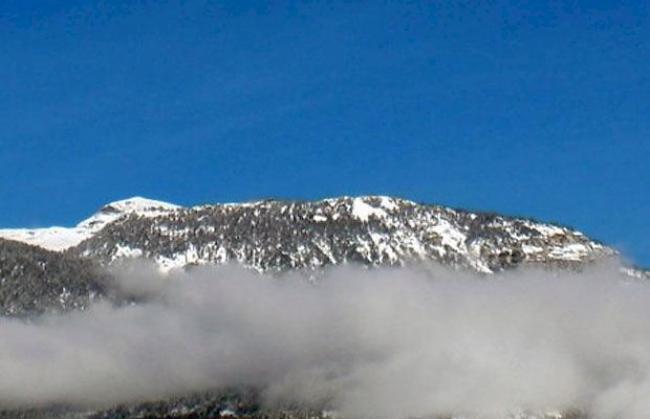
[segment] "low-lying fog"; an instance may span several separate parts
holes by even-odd
[[[326,403],[347,417],[398,418],[451,413],[493,418],[515,409],[542,411],[581,408],[596,418],[650,418],[650,284],[624,280],[615,265],[597,265],[581,273],[553,273],[526,269],[489,278],[440,269],[367,269],[348,267],[330,269],[314,284],[296,274],[268,278],[236,267],[202,268],[163,277],[142,263],[119,269],[119,292],[144,300],[141,304],[117,307],[101,302],[87,311],[47,316],[34,320],[0,319],[0,406],[44,405],[50,403],[70,403],[82,406],[98,406],[232,386],[255,386],[269,404],[285,402]]]

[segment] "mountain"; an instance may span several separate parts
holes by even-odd
[[[154,260],[163,271],[190,265],[236,262],[259,271],[277,271],[289,269],[316,269],[324,266],[352,262],[374,265],[402,265],[413,262],[433,261],[490,274],[525,263],[568,267],[615,255],[616,251],[569,228],[527,219],[453,209],[435,205],[425,205],[402,199],[380,196],[346,197],[309,202],[267,200],[238,204],[206,205],[188,208],[142,198],[133,198],[108,204],[96,214],[74,227],[31,230],[0,230],[0,236],[80,257],[94,259],[107,266],[123,258],[142,257]]]
[[[433,262],[487,274],[530,264],[552,268],[575,269],[591,262],[617,256],[616,251],[570,228],[528,219],[454,209],[436,205],[425,205],[402,199],[382,196],[364,196],[308,201],[265,200],[238,204],[203,205],[187,208],[172,204],[138,197],[110,203],[89,218],[70,228],[58,227],[31,230],[23,229],[0,230],[0,313],[19,315],[51,309],[66,309],[84,306],[92,296],[103,293],[101,286],[109,275],[104,268],[128,258],[145,258],[154,261],[163,272],[195,265],[235,262],[260,272],[276,272],[297,269],[316,271],[325,266],[347,263],[398,266],[414,263]],[[649,279],[649,272],[629,267],[623,271],[632,278]]]
[[[550,269],[579,269],[589,263],[617,256],[617,251],[570,228],[523,218],[462,210],[382,196],[361,196],[309,201],[264,200],[237,204],[202,205],[188,208],[138,197],[110,203],[74,227],[0,230],[0,316],[29,316],[46,312],[82,309],[98,298],[111,298],[111,266],[130,258],[145,258],[155,262],[162,272],[206,264],[238,263],[256,271],[272,273],[297,269],[317,272],[323,267],[348,263],[358,263],[370,266],[401,266],[411,264],[435,263],[488,275],[525,265],[541,266]],[[241,400],[239,395],[207,394],[111,408],[104,411],[80,413],[73,417],[114,418],[147,417],[199,417],[236,411],[249,417],[322,417],[319,412],[260,412],[256,398]],[[0,411],[0,417],[72,417],[65,407],[59,414],[47,407],[36,411]],[[623,270],[630,278],[650,279],[649,271],[628,267]],[[584,417],[577,414],[573,416],[519,416],[523,417]]]

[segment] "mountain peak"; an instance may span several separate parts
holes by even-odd
[[[135,214],[142,216],[154,216],[164,214],[181,208],[180,206],[162,201],[155,200],[137,196],[112,202],[103,206],[96,214],[78,224],[76,228],[88,229],[93,232],[100,230],[107,224],[126,215]]]
[[[166,214],[182,207],[161,201],[136,196],[126,199],[115,201],[105,205],[97,212],[74,227],[53,227],[33,229],[0,229],[0,238],[14,240],[34,245],[50,250],[61,251],[77,245],[99,231],[108,224],[128,215],[134,214],[145,217],[151,217]]]
[[[97,213],[77,225],[78,228],[86,228],[92,231],[98,231],[106,225],[126,215],[133,214],[144,216],[154,216],[163,214],[182,208],[177,205],[171,204],[167,202],[159,201],[138,196],[133,197],[112,202],[103,206]]]
[[[135,196],[126,199],[115,201],[105,205],[100,211],[101,212],[107,211],[132,212],[136,212],[156,210],[172,210],[181,208],[180,206],[166,202],[147,198],[139,196]]]

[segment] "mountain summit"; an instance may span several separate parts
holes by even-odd
[[[46,228],[28,229],[0,229],[0,238],[18,241],[56,251],[62,251],[74,246],[91,237],[105,226],[123,217],[134,214],[144,217],[158,215],[180,207],[164,202],[138,197],[133,197],[128,199],[113,202],[104,206],[96,213],[87,219],[82,221],[75,227],[63,227],[55,226]]]

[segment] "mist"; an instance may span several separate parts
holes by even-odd
[[[116,292],[139,303],[117,306],[103,301],[82,312],[43,316],[33,320],[0,319],[0,407],[41,406],[64,403],[79,406],[100,406],[238,386],[258,388],[265,404],[299,403],[327,406],[350,418],[403,418],[450,414],[497,419],[513,411],[547,412],[580,409],[594,418],[647,418],[650,413],[650,284],[623,279],[615,263],[595,265],[581,272],[558,272],[524,269],[488,277],[436,267],[368,269],[351,266],[328,269],[314,283],[301,273],[265,276],[235,266],[207,267],[163,275],[144,263],[135,263],[116,269]]]

